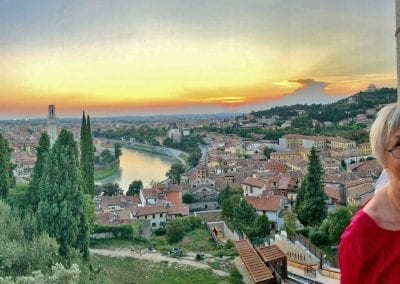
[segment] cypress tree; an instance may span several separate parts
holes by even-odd
[[[325,199],[326,198],[321,181],[323,173],[323,169],[317,154],[315,147],[312,147],[309,156],[309,162],[308,171],[301,186],[300,186],[296,203],[296,211],[299,221],[306,226],[316,226],[320,225],[327,215],[327,209]]]
[[[71,132],[63,129],[49,153],[46,166],[40,184],[40,199],[37,212],[37,217],[39,230],[46,232],[52,237],[56,239],[60,246],[59,250],[61,255],[67,259],[71,258],[72,249],[77,249],[81,251],[86,259],[88,256],[89,230],[86,213],[86,205],[83,194],[78,149]]]
[[[44,171],[50,149],[50,139],[47,133],[42,133],[40,137],[38,146],[36,149],[36,160],[32,177],[29,187],[29,199],[31,203],[33,212],[36,212],[39,201],[39,189],[40,181],[44,173]]]
[[[11,177],[10,173],[11,169],[10,156],[10,151],[7,140],[3,137],[0,132],[0,198],[4,199],[7,198],[11,185]]]
[[[95,157],[94,150],[92,134],[91,129],[91,122],[90,117],[91,116],[87,115],[87,162],[86,169],[87,173],[86,176],[86,180],[87,186],[86,184],[87,189],[87,193],[89,193],[93,196],[95,193],[94,171],[94,161]]]
[[[83,189],[84,193],[94,196],[95,192],[94,175],[94,158],[93,141],[91,133],[90,118],[89,116],[85,117],[85,112],[83,112],[82,122],[81,129],[81,136],[80,145],[81,161],[83,184]]]

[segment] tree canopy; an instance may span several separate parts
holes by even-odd
[[[12,172],[11,170],[10,155],[10,151],[9,146],[7,140],[3,137],[1,133],[0,134],[0,198],[4,199],[7,198],[11,185],[11,176]]]
[[[327,214],[327,209],[325,201],[326,197],[323,188],[321,180],[323,173],[323,169],[316,150],[315,147],[312,147],[309,156],[309,164],[307,173],[298,191],[296,202],[296,208],[295,208],[299,221],[305,226],[319,226],[325,218]]]
[[[133,180],[131,184],[130,184],[127,192],[126,193],[127,196],[139,195],[140,191],[143,187],[143,182],[140,180]]]
[[[82,190],[82,184],[78,151],[76,143],[71,132],[62,129],[58,138],[50,151],[42,179],[40,183],[40,199],[37,212],[38,227],[41,232],[47,232],[50,236],[55,238],[60,246],[60,254],[67,259],[71,258],[73,249],[77,249],[82,252],[85,258],[88,258],[89,228],[86,212],[84,196]]]
[[[81,167],[83,186],[83,192],[92,196],[95,194],[94,173],[94,159],[95,161],[94,153],[94,149],[92,136],[91,131],[90,119],[89,115],[85,116],[85,112],[83,112],[80,137],[80,151],[81,155],[80,157]]]
[[[175,183],[180,184],[181,179],[180,175],[185,171],[184,165],[181,163],[174,163],[166,174],[166,176],[170,179],[172,183]]]
[[[36,149],[36,161],[34,167],[32,178],[29,185],[29,190],[28,192],[33,212],[36,212],[38,206],[39,200],[39,189],[40,181],[42,178],[44,173],[48,155],[50,150],[50,139],[47,133],[42,133],[40,137],[38,146]]]

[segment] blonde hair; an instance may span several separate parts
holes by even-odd
[[[397,130],[400,125],[400,103],[393,103],[383,108],[378,112],[377,117],[373,123],[371,127],[370,134],[370,143],[372,151],[376,158],[379,163],[383,166],[385,165],[384,153],[387,146],[388,138]]]

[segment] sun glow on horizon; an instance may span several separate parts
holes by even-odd
[[[324,8],[304,7],[303,14],[284,18],[284,13],[291,13],[286,4],[279,3],[272,12],[270,3],[259,4],[263,7],[228,2],[220,4],[229,10],[226,14],[214,8],[215,2],[204,3],[204,10],[196,10],[188,4],[180,6],[187,14],[177,12],[173,3],[166,4],[162,7],[141,6],[134,1],[115,6],[112,2],[92,3],[84,6],[73,3],[66,5],[64,10],[57,10],[58,3],[49,2],[49,6],[43,6],[52,19],[41,18],[40,12],[28,21],[11,17],[0,28],[0,42],[6,43],[0,47],[0,113],[39,113],[48,104],[62,105],[69,113],[91,108],[99,113],[124,111],[157,112],[170,112],[187,110],[210,111],[232,111],[277,101],[318,84],[321,88],[320,96],[347,96],[365,89],[371,82],[379,87],[395,85],[395,66],[391,62],[393,46],[383,40],[372,43],[368,33],[353,32],[350,24],[375,30],[378,24],[368,25],[359,19],[355,20],[349,9],[341,11],[341,21],[349,24],[343,25]],[[335,24],[335,29],[324,28],[317,25],[322,19]],[[20,5],[1,3],[0,7],[7,11],[7,5]],[[17,24],[21,26],[23,30],[14,30]],[[336,5],[356,5],[347,2]],[[389,7],[382,12],[390,11]]]

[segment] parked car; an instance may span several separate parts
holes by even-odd
[[[174,256],[182,256],[183,253],[181,249],[177,248],[174,248],[169,251],[169,255]]]

